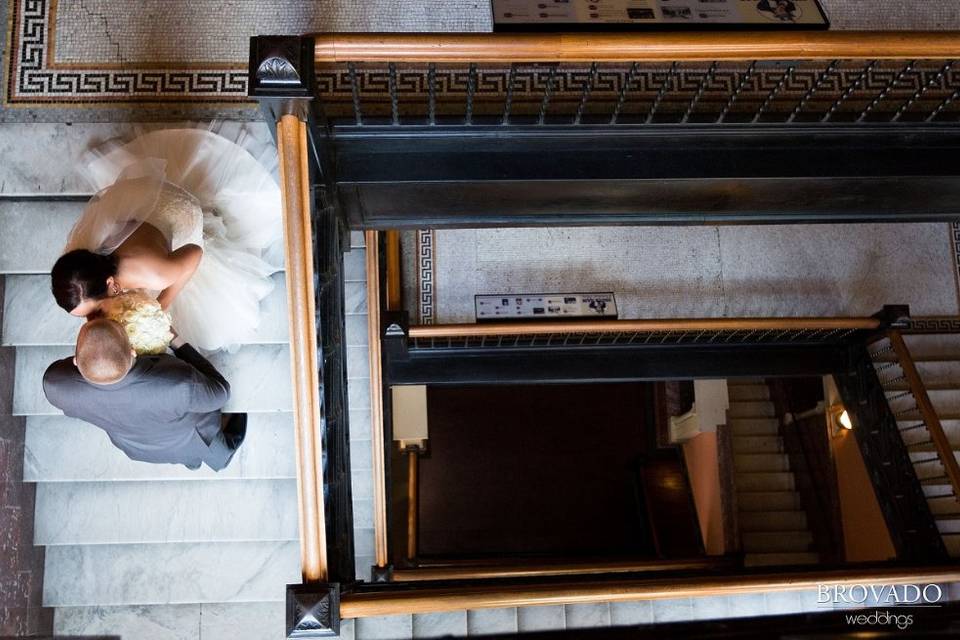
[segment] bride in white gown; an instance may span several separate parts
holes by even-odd
[[[103,300],[129,289],[153,290],[162,306],[170,312],[175,330],[192,345],[208,351],[232,347],[254,339],[260,320],[260,301],[273,290],[271,275],[279,269],[263,260],[262,252],[280,239],[282,231],[280,191],[269,170],[251,153],[270,149],[249,139],[234,142],[205,129],[174,129],[149,132],[125,144],[112,144],[90,153],[86,169],[96,193],[71,232],[64,253],[52,270],[52,289],[59,305],[75,316],[97,316]]]

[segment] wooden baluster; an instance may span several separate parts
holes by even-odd
[[[901,334],[895,330],[888,331],[888,337],[897,355],[898,361],[911,391],[915,399],[922,418],[926,426],[953,490],[954,498],[960,501],[960,466],[957,462],[952,446],[943,430],[942,425],[938,416]]]

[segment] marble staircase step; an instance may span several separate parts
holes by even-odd
[[[769,418],[775,415],[773,403],[769,401],[731,401],[727,414],[729,418]]]
[[[83,320],[70,315],[58,306],[50,292],[50,276],[39,274],[35,275],[10,275],[6,277],[6,290],[4,300],[2,346],[26,346],[73,345]],[[261,323],[255,337],[247,342],[250,344],[288,343],[289,339],[287,312],[286,287],[283,273],[277,273],[272,278],[275,288],[261,303]]]
[[[34,541],[37,546],[190,542],[253,541],[297,540],[297,489],[295,479],[281,480],[238,480],[210,481],[41,483],[36,486],[36,513]]]
[[[47,273],[62,252],[69,231],[79,216],[85,204],[85,200],[43,200],[39,199],[17,200],[0,200],[0,246],[0,274],[32,274]]]
[[[749,454],[739,454],[734,456],[734,467],[737,472],[781,472],[790,470],[789,457],[785,454],[755,453]]]
[[[735,418],[728,421],[733,434],[739,436],[761,435],[770,436],[779,436],[779,428],[777,419],[773,418]]]
[[[790,472],[737,472],[735,476],[735,480],[737,491],[794,491],[794,475]]]
[[[784,531],[768,532],[746,531],[741,534],[744,553],[774,553],[787,552],[794,553],[811,551],[813,543],[812,535],[807,531]]]
[[[938,416],[944,416],[960,414],[960,389],[927,388],[927,394],[931,401]],[[912,394],[904,395],[901,390],[893,394],[888,394],[888,399],[891,395],[898,396],[887,400],[892,411],[900,416],[902,412],[907,411],[906,415],[914,415],[917,403]]]
[[[114,138],[131,139],[141,131],[186,126],[178,122],[138,123],[126,122],[120,123],[102,122],[80,123],[4,123],[0,124],[0,156],[7,158],[16,157],[18,162],[5,164],[4,178],[0,183],[0,196],[41,196],[90,195],[92,190],[80,171],[83,156],[88,150]],[[270,134],[267,123],[257,122],[219,122],[219,133],[230,139],[238,139],[241,133],[253,136],[259,141],[269,142]],[[23,140],[30,140],[30,153],[22,153]]]
[[[913,429],[907,429],[919,423],[918,419],[909,418],[898,420],[898,427],[901,431],[901,435],[905,444],[909,447],[919,447],[924,445],[930,441],[930,436],[925,428]],[[960,420],[941,418],[941,425],[950,443],[956,447],[960,446]]]
[[[738,508],[742,515],[745,512],[789,511],[803,508],[799,493],[791,491],[743,491],[738,489],[736,499]]]
[[[105,637],[142,640],[268,640],[279,638],[285,627],[285,607],[283,602],[245,602],[241,603],[217,603],[166,605],[132,605],[122,606],[58,607],[54,613],[54,632],[56,636],[75,637]]]
[[[292,413],[253,413],[249,417],[246,439],[227,468],[216,473],[205,466],[195,472],[181,465],[145,463],[131,460],[111,443],[103,430],[76,419],[59,416],[31,416],[27,418],[24,464],[24,482],[63,482],[171,480],[280,479],[295,478],[295,463]]]
[[[728,388],[728,396],[731,401],[742,401],[769,400],[769,387],[765,384],[757,385],[736,385]]]
[[[209,359],[231,384],[231,397],[226,406],[227,411],[269,412],[274,411],[290,411],[292,407],[291,389],[289,383],[289,349],[286,344],[246,345],[234,353],[217,352]],[[22,347],[17,349],[14,398],[14,415],[56,415],[61,413],[47,402],[43,394],[42,379],[45,369],[54,361],[71,355],[73,350],[68,346],[45,346],[41,347]]]
[[[780,436],[745,436],[735,435],[732,437],[733,443],[733,450],[735,455],[750,453],[778,453],[783,451],[783,444]]]
[[[803,531],[807,529],[807,521],[805,512],[800,510],[771,511],[741,511],[738,515],[741,530],[745,532],[765,532],[778,531],[782,532]]]
[[[960,361],[949,359],[938,359],[931,359],[917,360],[915,364],[922,381],[927,385],[957,384],[960,380]]]
[[[81,606],[263,602],[279,602],[285,598],[285,584],[300,583],[300,549],[297,541],[269,542],[225,542],[113,545],[55,546],[46,548],[43,603],[47,607]]]

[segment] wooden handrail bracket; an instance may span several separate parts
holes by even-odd
[[[315,36],[315,63],[371,62],[578,62],[730,61],[761,60],[891,59],[960,58],[960,32],[821,31],[817,32],[730,32],[644,33],[542,34],[383,34],[359,33],[319,34]]]

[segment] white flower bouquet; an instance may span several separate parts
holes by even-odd
[[[173,337],[171,330],[171,318],[161,307],[159,302],[143,290],[130,290],[110,299],[104,310],[106,317],[119,323],[125,329],[132,347],[139,355],[164,354]]]

